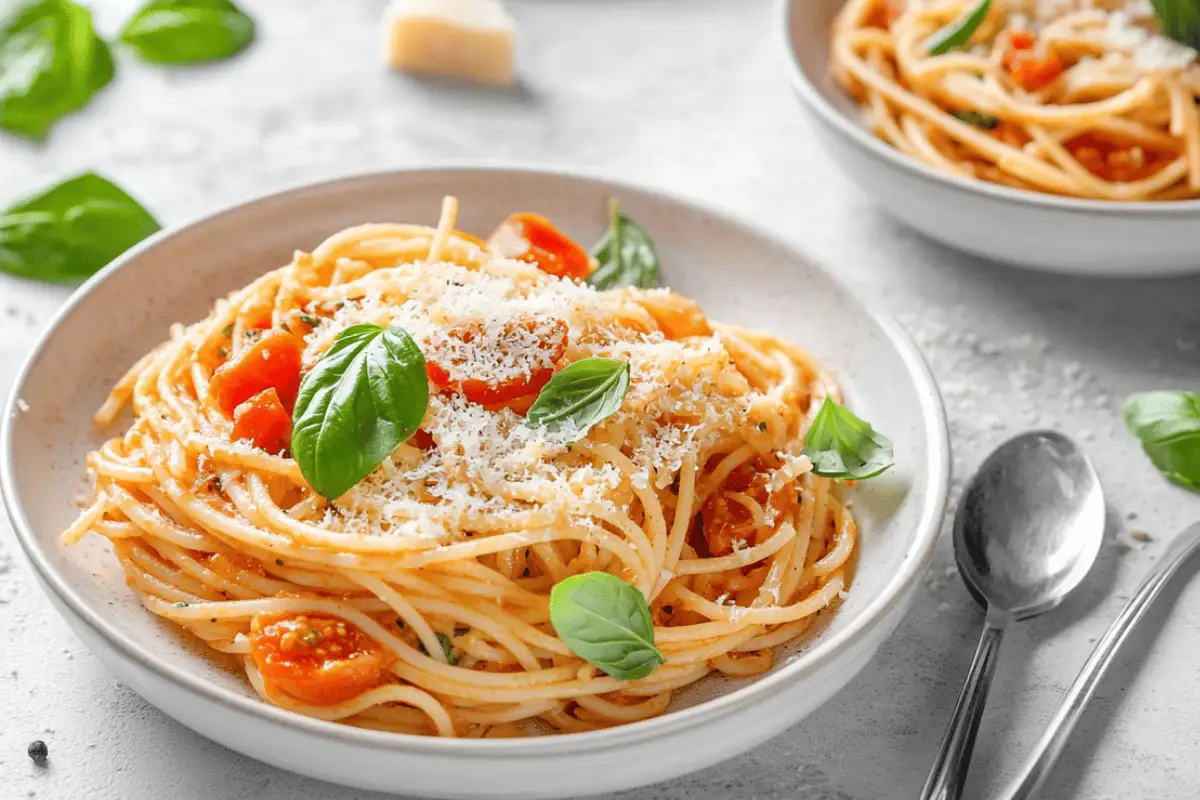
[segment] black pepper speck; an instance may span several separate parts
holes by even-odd
[[[39,766],[45,766],[48,759],[48,747],[44,741],[40,740],[35,740],[27,747],[27,754],[33,762]]]

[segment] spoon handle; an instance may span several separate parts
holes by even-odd
[[[936,758],[921,794],[919,800],[956,800],[960,797],[968,770],[975,740],[996,666],[1007,616],[989,613],[965,683],[958,700]]]
[[[1068,690],[1059,708],[1019,774],[1002,794],[1003,800],[1025,800],[1033,797],[1043,784],[1101,679],[1112,662],[1118,649],[1178,568],[1200,547],[1200,523],[1196,523],[1177,536],[1171,543],[1154,569],[1149,573],[1128,603],[1103,636],[1088,659],[1079,675]]]

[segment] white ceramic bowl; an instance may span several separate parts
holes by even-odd
[[[861,110],[833,80],[829,68],[831,23],[846,0],[777,0],[776,21],[794,90],[809,113],[821,143],[840,167],[891,215],[941,243],[977,255],[1020,266],[1095,276],[1147,276],[1200,272],[1200,253],[1195,244],[1200,226],[1200,200],[1146,203],[1110,202],[1059,197],[962,178],[933,169],[876,138],[861,122]]]
[[[550,798],[613,791],[673,777],[745,751],[794,724],[842,688],[869,659],[904,614],[927,567],[943,513],[948,477],[948,439],[938,391],[918,351],[895,323],[857,298],[836,277],[801,253],[742,223],[652,190],[549,171],[465,168],[393,172],[324,183],[266,197],[162,234],[136,247],[82,287],[61,311],[18,375],[0,427],[0,486],[20,542],[53,604],[103,663],[150,702],[196,731],[241,753],[296,772],[361,788],[446,798]],[[860,557],[848,598],[816,636],[787,648],[772,671],[755,681],[709,679],[687,689],[661,718],[600,732],[516,740],[450,740],[375,732],[306,718],[259,701],[241,677],[221,669],[138,603],[103,541],[94,535],[75,548],[62,549],[56,538],[77,512],[73,501],[86,486],[83,455],[111,432],[94,431],[88,420],[111,384],[135,359],[165,337],[170,322],[200,319],[214,300],[342,228],[366,221],[422,221],[433,224],[445,193],[461,199],[461,228],[484,233],[513,210],[545,210],[566,230],[589,242],[605,226],[606,201],[612,196],[655,236],[671,286],[698,299],[714,317],[773,330],[805,345],[842,377],[849,403],[895,441],[898,467],[888,476],[864,484],[854,505],[863,529]]]

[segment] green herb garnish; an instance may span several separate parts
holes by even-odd
[[[308,627],[300,637],[301,641],[308,647],[315,647],[322,641],[323,637],[320,632],[313,628]]]
[[[243,51],[254,40],[255,26],[253,20],[228,0],[151,0],[130,19],[121,34],[121,39],[147,61],[165,64],[192,64],[224,59]]]
[[[667,659],[655,646],[652,621],[646,599],[640,590],[612,575],[602,572],[589,572],[567,578],[555,584],[551,591],[550,620],[557,634],[573,653],[613,677],[624,680],[635,680],[646,677]]]
[[[1150,0],[1163,35],[1194,49],[1200,50],[1200,0]]]
[[[952,112],[953,116],[965,123],[988,130],[996,129],[1000,121],[998,117],[970,110],[957,110]]]
[[[583,437],[591,427],[619,409],[628,389],[630,378],[629,362],[600,358],[586,358],[571,364],[554,375],[541,390],[537,398],[526,414],[526,422],[531,427],[545,430],[552,435],[573,442]]]
[[[104,178],[90,172],[69,180],[38,196],[22,201],[0,214],[0,271],[24,277],[56,282],[77,281],[88,277],[125,251],[159,229],[157,221],[128,194]]]
[[[1145,453],[1164,476],[1181,486],[1200,492],[1200,394],[1181,391],[1156,391],[1132,395],[1123,405],[1123,413],[1127,427],[1141,440]]]
[[[615,200],[610,203],[610,226],[593,249],[592,255],[598,263],[597,268],[587,277],[587,283],[601,290],[630,286],[641,288],[651,288],[660,284],[660,264],[652,240],[643,228],[619,211]]]
[[[991,0],[981,0],[966,15],[944,27],[931,36],[925,43],[925,48],[930,55],[942,55],[966,43],[985,20],[990,8]]]
[[[302,380],[293,414],[292,454],[314,491],[329,499],[337,498],[364,478],[418,429],[428,405],[429,393],[424,357],[412,338],[398,325],[387,329],[371,324],[358,324],[345,329]]]
[[[803,453],[813,463],[813,472],[819,476],[837,479],[863,480],[880,474],[893,465],[893,446],[890,440],[873,430],[872,426],[827,396],[807,432]]]
[[[452,639],[445,634],[439,632],[435,634],[441,646],[446,658],[447,663],[453,666],[459,664],[459,653],[454,649]],[[426,656],[430,655],[423,642],[419,642],[418,647],[419,651]]]
[[[45,138],[58,119],[87,105],[91,98],[111,81],[114,75],[114,65],[110,49],[94,32],[90,12],[68,0],[35,0],[17,4],[12,13],[0,20],[0,128],[37,140]]]

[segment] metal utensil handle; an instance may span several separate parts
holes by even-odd
[[[1033,797],[1043,784],[1101,679],[1112,662],[1118,649],[1178,568],[1200,547],[1200,523],[1196,523],[1178,535],[1167,549],[1159,563],[1151,571],[1128,603],[1101,638],[1076,679],[1067,692],[1059,708],[1018,775],[1000,796],[1004,800],[1025,800]]]
[[[960,797],[968,770],[975,740],[996,666],[1007,616],[989,613],[965,683],[958,700],[936,758],[920,796],[921,800],[956,800]]]

